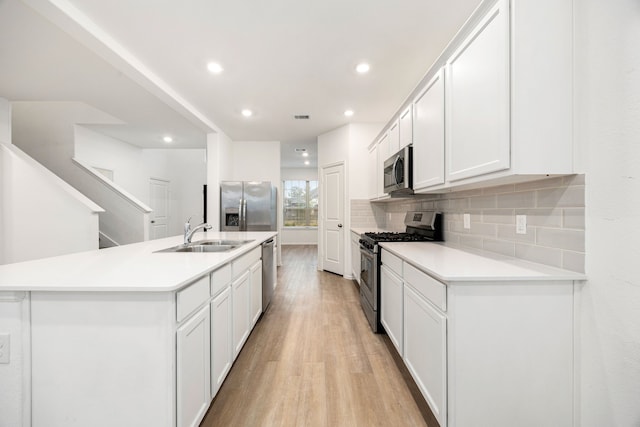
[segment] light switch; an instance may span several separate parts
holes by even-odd
[[[0,364],[8,364],[10,361],[10,335],[7,333],[3,334],[0,334]]]
[[[466,213],[464,214],[463,215],[463,225],[464,229],[469,229],[471,228],[470,221],[470,214]]]
[[[526,215],[516,215],[516,234],[526,234],[527,232],[527,226]]]

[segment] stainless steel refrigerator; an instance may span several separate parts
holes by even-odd
[[[221,186],[221,204],[220,227],[221,231],[277,231],[276,188],[268,181],[261,182],[249,181],[222,181]]]

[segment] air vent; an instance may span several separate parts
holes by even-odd
[[[307,120],[311,117],[308,115],[294,115],[294,119],[299,120]]]
[[[295,148],[295,152],[306,152],[306,148]]]

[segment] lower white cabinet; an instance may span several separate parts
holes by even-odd
[[[250,282],[250,271],[246,271],[232,282],[232,301],[233,307],[232,311],[233,315],[232,327],[233,335],[233,359],[235,360],[248,337],[250,332]]]
[[[212,392],[210,396],[214,397],[217,393],[231,368],[233,359],[232,334],[232,312],[231,289],[228,285],[222,292],[213,299],[210,305],[211,309],[211,383]]]
[[[360,283],[360,272],[361,266],[360,249],[359,238],[360,240],[360,235],[354,232],[351,232],[351,254],[352,272],[354,280],[356,280],[359,285]]]
[[[447,341],[446,316],[416,292],[405,282],[404,293],[404,361],[424,397],[441,426],[446,426],[447,403],[446,362],[447,358],[446,347]]]
[[[176,374],[177,388],[177,427],[198,426],[209,406],[210,400],[210,346],[211,342],[210,327],[210,317],[209,306],[206,305],[177,329],[177,370]]]
[[[380,269],[380,274],[381,322],[390,339],[402,357],[403,354],[403,284],[402,279],[398,276],[389,268],[383,264]]]
[[[258,260],[250,269],[251,292],[251,327],[253,327],[257,322],[262,312],[262,261]]]

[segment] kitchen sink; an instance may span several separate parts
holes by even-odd
[[[189,244],[184,244],[160,250],[155,252],[159,253],[166,252],[199,253],[226,252],[232,250],[252,241],[253,240],[226,240],[216,239],[214,240],[204,240],[193,242]]]

